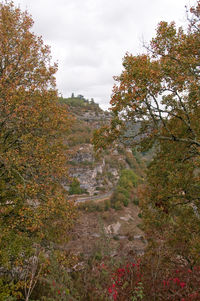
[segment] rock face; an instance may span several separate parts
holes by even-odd
[[[115,145],[114,149],[108,150],[101,155],[101,157],[96,158],[93,149],[93,145],[91,144],[91,140],[94,130],[108,123],[111,117],[109,112],[101,110],[97,104],[93,102],[88,102],[86,99],[72,98],[61,100],[68,104],[70,110],[75,118],[75,121],[72,129],[72,133],[70,134],[68,143],[72,154],[69,163],[69,172],[71,177],[78,179],[81,188],[87,191],[89,195],[99,194],[113,189],[118,181],[120,172],[124,168],[131,168],[135,167],[141,170],[138,166],[138,162],[134,156],[132,150],[121,145]],[[69,189],[70,183],[63,183],[65,188]]]
[[[76,153],[72,156],[71,160],[72,166],[69,168],[70,176],[78,179],[80,183],[81,188],[86,189],[89,195],[99,194],[100,192],[104,192],[108,190],[113,188],[113,185],[115,185],[119,177],[119,172],[120,172],[119,168],[112,168],[109,163],[109,159],[111,159],[108,155],[103,158],[96,159],[94,153],[92,144],[85,144],[80,146]]]
[[[99,186],[100,188],[101,186],[101,184],[99,180],[98,179],[99,175],[102,175],[103,170],[104,166],[104,162],[97,164],[94,166],[86,166],[82,167],[77,166],[76,168],[70,168],[70,174],[71,176],[76,178],[79,180],[81,188],[86,189],[89,194],[92,195],[95,193]]]

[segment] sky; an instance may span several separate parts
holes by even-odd
[[[190,6],[195,4],[196,0],[55,0],[13,0],[16,6],[20,5],[21,10],[26,10],[31,14],[34,21],[33,31],[37,35],[42,36],[44,42],[51,47],[52,62],[58,62],[57,83],[57,88],[63,97],[70,97],[73,91],[75,95],[82,94],[87,100],[93,98],[104,109],[108,108],[114,82],[113,76],[119,75],[122,70],[122,60],[126,52],[136,55],[144,52],[143,43],[148,43],[155,34],[157,24],[161,21],[174,21],[179,25],[184,25],[186,22],[185,5]]]

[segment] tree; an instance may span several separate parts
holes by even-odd
[[[77,194],[81,194],[86,193],[86,189],[84,189],[80,187],[80,183],[78,179],[77,178],[73,178],[73,179],[70,185],[69,191],[69,195]]]
[[[121,172],[120,177],[118,181],[117,185],[111,199],[111,203],[113,207],[114,205],[115,207],[116,203],[120,203],[124,205],[125,206],[127,206],[131,199],[131,196],[134,195],[135,188],[137,185],[138,180],[138,176],[135,174],[133,170],[129,169],[123,169]]]
[[[33,21],[27,12],[22,12],[19,8],[15,8],[13,2],[8,1],[4,4],[0,3],[0,207],[0,226],[1,230],[0,235],[1,250],[0,259],[1,272],[4,276],[4,281],[8,283],[10,288],[24,286],[25,280],[22,275],[26,274],[26,279],[29,279],[29,264],[31,257],[37,253],[38,259],[42,258],[41,254],[45,253],[50,244],[60,241],[66,235],[66,231],[73,222],[74,212],[73,205],[67,201],[61,182],[67,175],[66,161],[67,157],[67,151],[63,144],[63,140],[68,132],[72,120],[64,105],[59,104],[54,75],[57,70],[57,64],[51,64],[50,49],[43,43],[42,38],[35,35],[31,32]],[[6,290],[9,296],[9,289]]]
[[[130,123],[137,123],[141,125],[139,130],[122,138],[130,138],[141,137],[145,133],[145,141],[159,140],[170,141],[176,141],[189,144],[191,148],[199,154],[198,149],[200,145],[199,130],[199,119],[200,114],[199,103],[199,78],[200,74],[199,65],[199,47],[200,41],[199,28],[200,4],[198,0],[197,7],[191,9],[192,16],[189,20],[188,30],[186,33],[181,27],[177,29],[174,23],[160,22],[157,29],[157,35],[152,40],[146,54],[135,56],[127,53],[123,60],[123,65],[124,69],[120,76],[114,77],[117,83],[114,85],[111,100],[111,110],[114,115],[110,126],[100,130],[107,138],[112,139],[109,133],[113,133],[113,140],[126,129],[126,125],[125,121],[129,122],[127,126],[130,127]],[[169,127],[169,121],[172,119],[181,123],[184,128],[184,132],[179,134],[175,133],[174,129]],[[96,144],[98,145],[98,139],[96,136]],[[101,139],[99,144],[101,147]]]
[[[146,47],[146,53],[137,56],[127,53],[122,61],[124,69],[120,76],[115,77],[116,82],[114,86],[111,101],[113,117],[110,123],[96,132],[94,138],[96,149],[103,148],[113,141],[117,139],[134,144],[139,144],[143,150],[147,150],[155,146],[155,156],[148,170],[147,188],[143,195],[143,215],[146,221],[146,228],[155,240],[155,233],[157,233],[158,243],[162,239],[173,245],[173,252],[182,256],[191,263],[198,261],[200,227],[199,229],[200,209],[200,175],[199,170],[200,164],[200,63],[200,1],[198,1],[196,7],[192,7],[187,13],[187,31],[181,27],[177,28],[175,23],[160,22],[157,29],[156,37],[151,40],[150,45]],[[187,224],[187,231],[182,231]]]

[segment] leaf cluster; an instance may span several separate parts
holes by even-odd
[[[68,176],[66,167],[67,155],[67,150],[64,146],[64,139],[69,130],[72,119],[65,106],[59,103],[55,82],[56,64],[51,64],[50,49],[43,42],[41,37],[37,37],[31,30],[33,21],[29,14],[15,7],[12,1],[0,3],[0,142],[0,242],[1,246],[0,259],[1,273],[8,283],[14,283],[14,288],[22,279],[30,288],[33,283],[32,278],[37,274],[35,268],[40,275],[43,265],[42,261],[33,268],[31,258],[37,257],[40,262],[41,254],[46,254],[48,248],[51,243],[58,243],[66,236],[66,232],[71,225],[75,216],[73,204],[67,201],[67,197],[61,185],[62,179]],[[39,252],[36,257],[35,252],[39,247]],[[32,290],[27,289],[27,294]],[[24,288],[23,284],[20,289]]]

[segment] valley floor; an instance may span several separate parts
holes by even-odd
[[[111,208],[109,210],[102,212],[93,212],[81,211],[79,218],[71,234],[70,241],[66,247],[70,252],[77,254],[83,254],[84,257],[96,253],[94,251],[102,253],[101,248],[106,248],[110,256],[120,256],[120,254],[124,256],[130,254],[143,255],[146,244],[146,241],[144,237],[144,234],[140,228],[141,221],[138,215],[139,213],[139,209],[136,205],[131,204],[127,207],[124,207],[120,210],[115,210]]]

